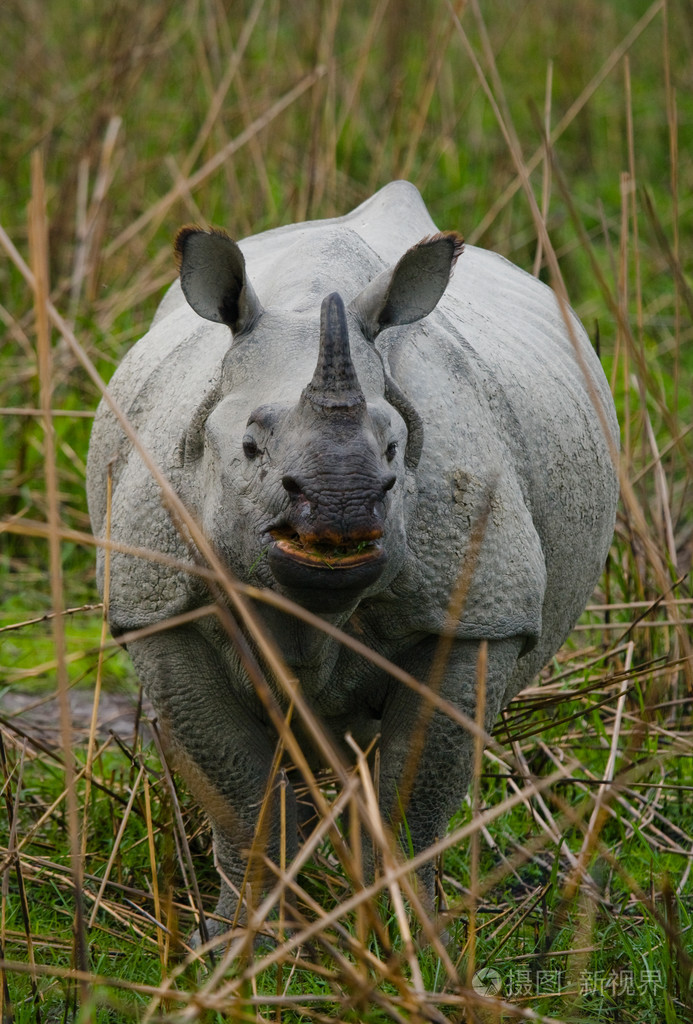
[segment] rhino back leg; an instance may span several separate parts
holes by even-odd
[[[239,688],[223,659],[196,624],[166,630],[128,645],[128,651],[158,717],[165,746],[175,766],[210,819],[213,828],[215,857],[222,879],[217,912],[223,918],[232,919],[239,903],[234,889],[241,889],[272,764],[275,749],[264,726],[239,696]],[[266,830],[263,826],[261,852],[278,864],[280,844],[279,819],[275,799]],[[297,847],[296,804],[293,790],[288,786],[286,805],[286,848],[288,857],[294,857]],[[210,936],[226,930],[224,925],[212,920],[206,922]],[[225,876],[234,888],[226,884]]]
[[[470,783],[473,765],[474,737],[442,711],[432,711],[414,691],[393,680],[390,686],[382,716],[379,792],[381,812],[402,833],[402,813],[406,820],[406,832],[416,853],[423,851],[445,834],[451,816],[462,804]],[[455,642],[447,661],[439,687],[439,694],[471,719],[476,718],[478,642]],[[485,727],[489,732],[501,708],[507,682],[514,669],[523,643],[522,638],[489,641],[485,694]],[[431,637],[409,650],[406,658],[398,659],[403,668],[420,680],[428,681],[439,638]],[[424,902],[432,909],[434,893],[434,864],[430,861],[418,873]]]

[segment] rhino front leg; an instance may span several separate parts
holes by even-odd
[[[241,888],[273,760],[274,748],[262,723],[243,700],[241,688],[218,653],[197,624],[171,629],[129,644],[127,649],[157,714],[165,745],[175,766],[210,819],[213,829],[216,863],[235,888]],[[262,851],[278,864],[280,847],[279,814],[272,808]],[[288,857],[295,856],[297,841],[295,797],[290,787],[287,794],[286,847]],[[236,894],[223,879],[217,912],[222,918],[232,919],[239,903]],[[206,922],[210,936],[225,931],[224,925],[212,920]]]
[[[473,765],[474,737],[441,711],[430,712],[418,695],[404,685],[393,681],[383,711],[379,786],[381,811],[386,820],[393,822],[402,836],[402,813],[406,819],[406,828],[415,853],[421,852],[445,834],[451,816],[460,807],[470,783]],[[455,643],[447,664],[440,689],[441,696],[473,720],[476,716],[478,642],[460,642]],[[506,687],[522,646],[522,637],[489,642],[486,678],[485,727],[490,730],[500,710]],[[400,664],[421,681],[428,680],[438,639],[430,638],[412,650]],[[434,896],[434,864],[430,861],[418,873],[423,901],[432,909]]]

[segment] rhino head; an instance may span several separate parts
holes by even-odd
[[[349,612],[363,595],[382,589],[400,570],[407,552],[404,528],[404,484],[407,468],[414,469],[421,453],[423,427],[418,415],[389,374],[374,341],[384,328],[415,323],[435,309],[463,246],[455,233],[435,235],[410,249],[394,267],[379,274],[346,305],[337,291],[322,299],[318,321],[315,308],[263,309],[247,275],[244,256],[237,244],[224,233],[188,227],[179,232],[175,243],[182,290],[190,306],[203,318],[228,325],[234,338],[223,363],[220,385],[195,418],[185,446],[192,459],[202,461],[203,516],[205,527],[224,559],[242,580],[255,576],[313,610],[329,614]]]

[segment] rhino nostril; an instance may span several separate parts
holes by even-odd
[[[282,478],[282,484],[285,490],[291,495],[298,495],[302,494],[303,490],[302,488],[295,478],[289,475],[284,475]]]

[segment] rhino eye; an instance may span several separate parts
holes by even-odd
[[[388,445],[385,454],[388,461],[391,462],[394,458],[396,454],[398,445],[396,441],[391,441]]]
[[[245,456],[249,459],[253,459],[258,455],[259,449],[256,441],[250,434],[246,434],[243,438],[242,445]]]

